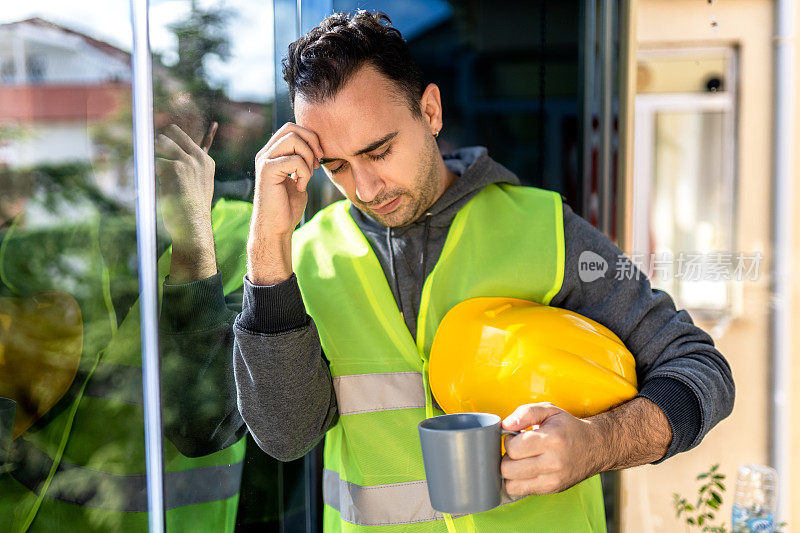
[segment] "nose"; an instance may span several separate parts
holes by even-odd
[[[380,177],[363,168],[358,170],[354,167],[352,171],[356,189],[355,188],[356,197],[363,203],[369,203],[375,200],[384,187],[384,183]]]

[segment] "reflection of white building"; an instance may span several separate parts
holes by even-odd
[[[101,189],[115,197],[130,197],[130,172],[111,161],[105,151],[93,141],[93,133],[98,125],[110,121],[130,108],[130,54],[107,43],[39,18],[0,25],[0,165],[15,168],[45,163],[92,162],[96,180]],[[130,138],[130,122],[118,134]]]

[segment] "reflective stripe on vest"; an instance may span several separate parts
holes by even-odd
[[[63,461],[58,464],[56,477],[47,494],[47,498],[103,510],[123,512],[146,512],[147,508],[146,474],[118,474],[80,466]],[[238,493],[242,474],[243,460],[232,464],[198,467],[165,473],[165,506],[167,510],[183,506],[228,499]],[[13,449],[14,459],[20,465],[13,473],[14,478],[30,490],[36,492],[52,467],[52,459],[23,439],[18,439]]]
[[[333,380],[339,414],[344,415],[414,408],[425,408],[425,395],[422,372],[395,372],[393,373],[381,373],[337,376]]]
[[[368,532],[366,523],[403,523],[403,532],[444,531],[444,521],[431,512],[423,482],[425,476],[416,424],[438,413],[427,382],[427,355],[440,320],[455,304],[472,297],[497,296],[523,298],[547,305],[562,285],[564,270],[563,213],[559,194],[539,189],[496,184],[487,186],[458,212],[451,225],[439,259],[423,284],[416,340],[411,335],[398,308],[382,268],[368,242],[348,213],[349,203],[342,202],[329,206],[296,232],[293,238],[293,262],[307,311],[314,320],[334,379],[340,381],[336,399],[347,409],[325,436],[325,467],[332,472],[324,486],[325,532]],[[525,531],[534,520],[539,531],[599,531],[605,525],[599,478],[595,476],[560,494],[522,498],[508,506],[453,520],[456,526],[472,519],[478,531]],[[405,396],[396,401],[372,397],[369,392],[351,394],[340,385],[352,379],[362,380],[374,391],[385,375],[412,375],[422,373],[425,409]],[[360,376],[375,375],[376,382]],[[399,408],[404,403],[415,404],[409,408]]]
[[[323,502],[340,513],[342,519],[350,523],[363,526],[400,525],[443,519],[443,514],[431,508],[426,480],[364,487],[342,480],[336,472],[324,468],[323,475]],[[500,506],[516,501],[504,492]],[[451,515],[456,518],[464,515]]]

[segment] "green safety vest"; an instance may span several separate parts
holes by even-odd
[[[0,522],[4,531],[80,532],[139,531],[148,530],[146,477],[143,420],[139,305],[135,303],[119,326],[110,297],[109,274],[100,251],[97,227],[103,222],[98,214],[91,222],[82,216],[80,224],[55,228],[9,230],[2,244],[0,266],[3,282],[19,297],[47,288],[69,292],[79,302],[83,316],[84,342],[81,365],[72,390],[61,403],[12,444],[12,456],[18,461],[10,475],[0,475]],[[165,499],[167,531],[234,531],[246,439],[216,453],[192,458],[184,456],[164,438]],[[217,259],[226,295],[241,287],[245,268],[245,245],[251,211],[251,203],[220,200],[211,211]],[[158,268],[162,283],[169,269],[169,250],[159,259]],[[65,280],[54,275],[55,266],[63,264]]]
[[[330,367],[339,411],[338,421],[325,435],[323,486],[325,532],[391,532],[606,531],[600,478],[596,475],[558,494],[504,500],[500,507],[478,514],[459,517],[442,516],[430,506],[417,426],[423,419],[443,413],[433,403],[427,376],[429,350],[439,322],[448,310],[465,299],[483,296],[517,297],[547,304],[562,286],[564,258],[563,216],[560,195],[536,188],[492,184],[472,199],[455,216],[439,259],[423,286],[415,342],[405,324],[377,257],[348,212],[349,203],[343,200],[326,208],[296,232],[293,241],[294,267],[308,313],[313,317]]]

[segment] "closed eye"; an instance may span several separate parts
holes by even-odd
[[[342,162],[342,164],[338,167],[334,169],[329,169],[329,170],[332,174],[336,174],[340,172],[345,168],[347,164],[346,162]]]
[[[392,146],[390,144],[383,152],[376,154],[367,154],[370,160],[377,161],[382,160],[389,156],[392,150]],[[346,167],[348,163],[345,161],[339,166],[334,169],[328,169],[332,174],[336,174],[343,171]]]
[[[391,152],[392,147],[390,144],[382,153],[376,154],[370,154],[367,156],[371,159],[376,161],[381,160],[387,157]]]

